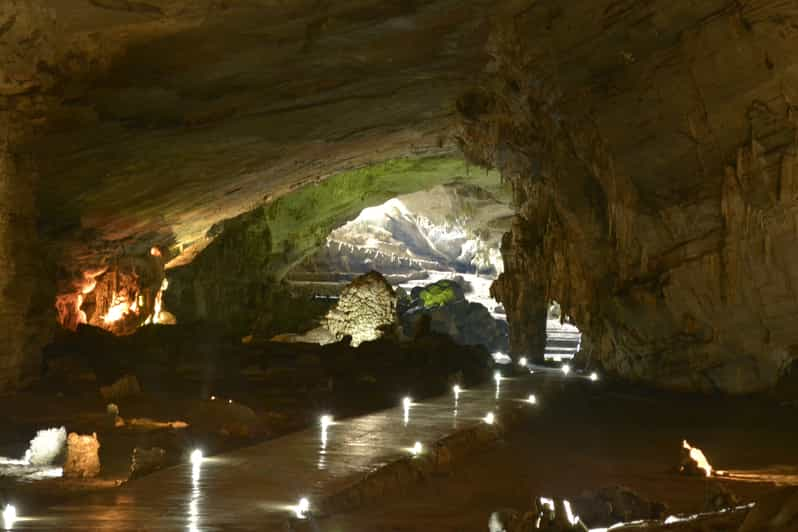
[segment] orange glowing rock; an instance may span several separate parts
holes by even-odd
[[[103,322],[107,324],[117,322],[132,310],[135,311],[135,304],[133,304],[134,308],[131,308],[131,302],[115,294],[112,299],[114,302],[109,308],[107,312],[103,318]]]
[[[682,448],[683,450],[683,456],[680,471],[687,474],[694,474],[703,472],[704,476],[709,477],[713,475],[713,468],[701,449],[692,446],[685,440],[683,440]]]

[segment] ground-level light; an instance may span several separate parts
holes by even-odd
[[[534,394],[530,394],[527,400],[528,403],[532,404],[536,404],[537,402],[536,396]]]
[[[325,430],[332,424],[333,420],[332,416],[328,415],[322,415],[320,418],[320,424],[322,428],[322,430]]]
[[[203,459],[203,453],[200,449],[196,449],[191,453],[190,458],[190,460],[193,465],[198,465],[202,463]]]
[[[403,409],[403,422],[406,427],[409,422],[409,416],[410,408],[412,404],[412,401],[410,397],[404,397],[402,401]]]
[[[502,378],[501,372],[497,371],[494,374],[494,379],[497,384],[498,384],[501,382]]]
[[[301,519],[305,519],[310,509],[310,501],[304,497],[299,500],[297,505],[294,507],[294,511],[297,518]]]
[[[491,425],[493,424],[495,420],[495,416],[493,412],[489,412],[484,416],[483,421],[487,424]]]
[[[411,449],[411,455],[412,453],[414,457],[420,455],[423,451],[423,446],[420,441],[416,441],[414,445]]]
[[[570,365],[568,364],[563,364],[561,368],[562,371],[565,376],[566,376],[570,373],[571,369]]]
[[[596,372],[592,372],[589,377],[591,381],[595,381],[594,382],[599,380],[599,377],[597,373]]]
[[[520,366],[524,367],[528,365],[527,364],[528,362],[526,357],[521,357],[518,362]]]
[[[3,521],[3,525],[6,530],[10,530],[13,526],[17,518],[17,512],[15,507],[11,504],[7,504],[4,508],[2,514]]]

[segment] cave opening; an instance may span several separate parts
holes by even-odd
[[[285,284],[293,294],[334,306],[339,299],[343,288],[355,279],[372,271],[380,273],[396,293],[401,337],[412,338],[420,327],[428,326],[431,331],[452,336],[457,342],[467,345],[481,345],[492,352],[508,351],[508,331],[503,308],[490,295],[490,285],[503,270],[500,248],[501,237],[509,227],[512,212],[506,201],[478,185],[454,182],[392,198],[381,204],[364,208],[355,218],[332,230],[318,250],[295,265],[286,275]],[[329,342],[340,339],[317,327],[307,335],[305,331],[283,331],[277,338],[283,340]],[[376,333],[363,338],[375,339]]]
[[[582,334],[576,325],[572,322],[572,318],[563,312],[560,305],[555,299],[549,303],[546,325],[546,339],[544,355],[544,361],[549,361],[557,363],[571,361],[582,348]]]

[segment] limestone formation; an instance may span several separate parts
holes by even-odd
[[[493,289],[508,313],[513,354],[542,357],[547,303],[556,299],[584,333],[590,360],[621,377],[674,389],[750,393],[773,387],[798,354],[796,246],[796,132],[798,13],[790,2],[708,0],[700,2],[595,2],[444,0],[388,2],[211,2],[204,0],[113,2],[6,0],[0,6],[0,302],[0,391],[19,387],[39,373],[40,353],[53,331],[53,303],[79,310],[80,283],[126,256],[142,257],[155,245],[176,278],[174,315],[196,321],[220,319],[242,336],[252,334],[253,322],[270,323],[276,285],[286,270],[315,251],[331,231],[366,206],[477,172],[452,170],[459,146],[472,164],[499,169],[513,191],[515,218],[502,244],[505,272]],[[346,176],[339,187],[324,187],[336,175]],[[74,310],[65,323],[76,324],[81,314]],[[238,244],[254,253],[237,257]]]
[[[76,433],[69,433],[67,440],[67,448],[66,459],[64,465],[64,476],[70,478],[93,478],[100,474],[100,468],[99,452],[100,444],[95,433],[91,435],[80,435]]]
[[[323,320],[323,325],[339,340],[347,336],[351,337],[351,344],[354,348],[366,341],[376,340],[395,327],[397,322],[397,299],[393,289],[380,273],[372,271],[355,279],[346,287],[342,291],[338,302]]]
[[[556,299],[584,334],[591,359],[618,376],[674,389],[749,393],[773,387],[797,352],[798,329],[791,325],[798,314],[796,251],[796,194],[794,182],[797,125],[791,97],[759,81],[771,75],[764,65],[754,64],[731,50],[756,48],[757,38],[769,43],[772,37],[733,30],[726,17],[708,18],[669,45],[643,39],[632,63],[616,63],[600,52],[613,41],[608,33],[591,46],[596,63],[579,71],[563,65],[570,48],[536,43],[542,14],[532,13],[497,26],[487,50],[493,58],[484,84],[463,94],[458,103],[461,120],[458,135],[467,157],[476,164],[499,169],[513,187],[517,215],[501,246],[506,270],[492,289],[508,312],[512,352],[542,359],[546,305]],[[757,73],[748,90],[724,92],[719,87],[736,85],[742,71]],[[736,59],[726,64],[692,52],[699,46]],[[668,9],[658,3],[639,8],[662,16]],[[795,60],[778,46],[779,62],[785,68]],[[601,72],[611,72],[618,84],[610,86]],[[668,34],[683,31],[680,25],[668,24]],[[643,88],[658,86],[662,99]],[[676,85],[694,90],[671,92]],[[711,34],[711,46],[701,39]]]

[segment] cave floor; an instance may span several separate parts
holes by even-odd
[[[453,396],[448,395],[412,404],[407,414],[402,406],[368,415],[336,421],[329,429],[326,445],[322,447],[319,426],[259,444],[208,458],[198,468],[185,464],[157,472],[119,488],[68,500],[17,521],[12,530],[56,529],[61,530],[281,530],[294,515],[292,508],[302,496],[317,501],[348,487],[352,481],[395,460],[407,457],[415,441],[429,444],[461,428],[480,425],[485,414],[493,409],[500,418],[503,411],[520,407],[517,398],[527,396],[532,379],[508,379],[502,383],[501,398],[497,403],[494,387],[488,386],[464,391],[460,396],[455,416]]]
[[[798,486],[796,407],[780,406],[754,399],[683,396],[640,390],[598,389],[573,381],[563,390],[549,382],[535,416],[511,432],[496,449],[477,455],[445,477],[433,478],[399,498],[328,519],[324,530],[417,531],[485,531],[492,511],[508,508],[528,512],[535,496],[573,498],[584,491],[619,485],[630,488],[647,499],[666,503],[669,515],[703,513],[709,482],[720,482],[746,504],[782,486]],[[726,472],[726,476],[710,480],[676,474],[682,438],[703,449],[713,466]]]
[[[798,484],[798,471],[794,451],[798,446],[795,409],[753,399],[715,399],[631,390],[572,376],[564,380],[557,372],[502,381],[499,417],[529,393],[537,394],[539,405],[524,407],[528,414],[496,446],[457,463],[448,475],[432,476],[401,493],[349,512],[333,513],[313,523],[319,530],[454,531],[486,530],[489,513],[501,508],[528,509],[532,495],[572,497],[585,490],[623,484],[650,499],[667,503],[670,513],[694,513],[703,510],[708,481],[675,474],[682,438],[703,448],[712,464],[730,473],[721,481],[743,501],[754,500],[774,487],[774,483]],[[161,471],[121,487],[64,501],[48,509],[39,510],[16,523],[13,530],[257,530],[284,529],[293,505],[303,495],[314,501],[362,473],[404,455],[415,440],[428,443],[454,430],[451,395],[413,405],[407,429],[404,425],[402,407],[339,421],[329,429],[325,454],[320,454],[319,428],[315,427],[205,460],[196,483],[189,464]],[[459,428],[477,424],[486,411],[496,409],[495,388],[489,385],[460,396],[458,415]]]

